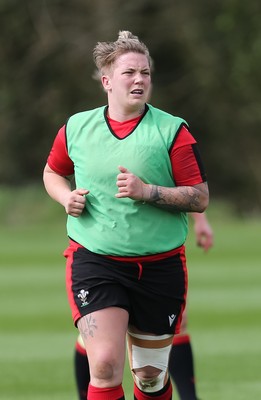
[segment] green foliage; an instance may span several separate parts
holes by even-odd
[[[104,94],[92,77],[93,72],[92,49],[97,41],[115,40],[119,29],[130,29],[148,45],[155,63],[154,90],[152,101],[156,106],[183,117],[189,122],[192,132],[198,140],[206,167],[212,196],[233,200],[234,207],[242,213],[260,211],[261,206],[260,149],[260,111],[261,27],[259,19],[261,8],[259,0],[245,2],[238,0],[228,0],[216,1],[200,0],[196,2],[144,0],[106,0],[65,2],[61,0],[1,0],[0,5],[1,24],[0,29],[0,81],[1,85],[0,100],[0,183],[18,185],[38,181],[56,132],[71,114],[100,105],[106,101]]]

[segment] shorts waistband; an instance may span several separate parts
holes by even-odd
[[[181,253],[184,254],[185,252],[185,247],[186,246],[182,245],[177,248],[170,250],[166,252],[148,255],[140,256],[133,256],[127,257],[117,256],[102,254],[94,253],[96,254],[110,259],[127,262],[151,262],[160,260],[174,256]],[[83,248],[85,247],[70,238],[69,239],[70,246],[74,246],[76,251],[79,248]]]

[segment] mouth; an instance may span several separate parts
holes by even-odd
[[[143,95],[144,92],[143,89],[135,89],[131,91],[131,94],[142,95]]]

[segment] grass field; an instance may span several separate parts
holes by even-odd
[[[61,208],[49,199],[42,190],[37,188],[20,191],[2,190],[0,196],[0,237],[1,241],[0,258],[0,318],[1,323],[0,334],[0,400],[77,400],[73,371],[73,349],[77,331],[72,324],[64,286],[64,262],[62,252],[67,243],[65,232],[65,217]],[[228,209],[221,206],[210,206],[208,214],[215,232],[215,246],[207,255],[195,246],[193,234],[189,236],[187,248],[190,284],[189,299],[189,328],[195,355],[198,394],[202,400],[240,400],[261,399],[261,226],[261,218],[240,220],[232,216]],[[132,399],[132,385],[127,367],[124,383],[127,399]]]

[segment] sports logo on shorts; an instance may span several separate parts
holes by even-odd
[[[83,307],[89,304],[87,300],[87,295],[88,297],[89,292],[84,290],[83,288],[82,291],[81,289],[78,295],[78,297],[81,301],[82,302],[81,307]]]
[[[176,315],[174,314],[170,315],[169,316],[169,322],[170,328],[174,322],[176,318]]]

